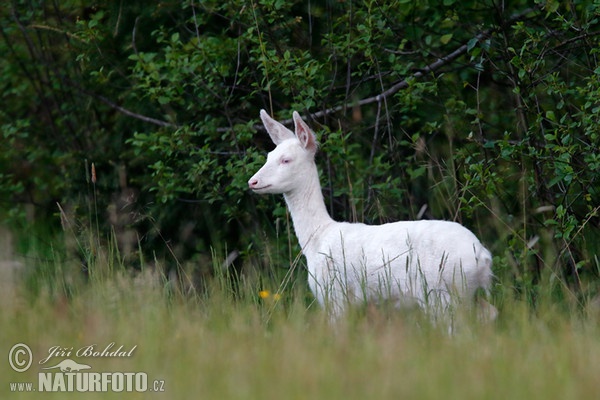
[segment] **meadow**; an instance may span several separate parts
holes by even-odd
[[[509,286],[497,281],[492,301],[501,311],[495,323],[482,323],[466,311],[457,313],[457,328],[451,335],[416,311],[402,312],[370,308],[352,309],[344,319],[333,324],[311,300],[303,281],[294,283],[293,289],[277,294],[278,282],[224,274],[208,281],[203,290],[192,293],[180,293],[149,265],[136,273],[119,267],[118,255],[108,252],[93,265],[85,280],[69,271],[69,262],[60,255],[58,243],[41,252],[33,246],[25,255],[5,247],[2,252],[3,281],[0,314],[0,337],[4,363],[0,386],[3,399],[65,398],[65,393],[25,392],[10,383],[34,382],[32,388],[38,390],[38,374],[50,372],[40,369],[68,358],[90,366],[93,372],[146,373],[148,382],[145,392],[78,393],[67,397],[94,398],[308,399],[539,399],[592,399],[600,395],[600,315],[593,304],[577,304],[541,294],[535,305],[516,294]],[[28,344],[33,354],[33,365],[24,373],[16,373],[5,360],[12,346],[18,343]],[[74,353],[91,349],[100,352],[110,345],[113,351],[122,346],[122,356],[77,357]],[[57,347],[64,351],[43,365],[38,363]]]

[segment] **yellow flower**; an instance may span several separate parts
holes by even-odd
[[[259,298],[265,300],[269,299],[271,301],[279,301],[281,298],[281,294],[277,293],[275,293],[271,295],[270,291],[266,290],[262,290],[258,292],[258,294]]]

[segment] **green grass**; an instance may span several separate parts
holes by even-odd
[[[150,272],[135,277],[116,267],[108,273],[96,274],[86,283],[74,281],[68,273],[69,265],[57,255],[22,259],[31,276],[13,289],[1,292],[0,325],[4,372],[0,378],[0,397],[5,398],[122,398],[123,393],[87,393],[68,396],[63,393],[10,393],[9,382],[37,382],[41,366],[37,364],[53,345],[76,349],[93,344],[102,349],[112,342],[127,349],[137,346],[130,358],[69,358],[91,366],[93,372],[146,372],[151,387],[153,379],[164,381],[164,393],[127,393],[126,398],[273,399],[585,399],[597,398],[600,373],[600,328],[598,316],[546,299],[534,309],[528,302],[516,300],[509,289],[501,290],[495,299],[501,313],[497,323],[483,325],[466,315],[453,336],[432,325],[419,313],[392,313],[375,310],[355,310],[339,323],[332,325],[322,311],[304,301],[308,295],[301,284],[278,300],[259,297],[260,286],[249,280],[243,281],[234,296],[224,277],[218,277],[202,292],[192,296],[179,294]],[[6,362],[9,349],[16,343],[29,344],[35,357],[32,367],[24,373],[15,373]],[[54,365],[66,357],[56,357],[45,365]]]

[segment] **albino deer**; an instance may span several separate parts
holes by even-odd
[[[455,222],[422,220],[389,223],[377,226],[334,221],[327,212],[321,190],[317,168],[314,160],[318,145],[314,133],[294,110],[295,134],[261,110],[260,115],[265,127],[276,147],[268,156],[265,164],[248,182],[250,189],[257,193],[283,194],[291,215],[296,234],[307,262],[310,288],[320,304],[330,311],[333,318],[339,317],[348,303],[391,301],[398,306],[415,303],[427,310],[444,313],[456,300],[472,299],[478,288],[488,289],[492,278],[492,256],[472,232]]]

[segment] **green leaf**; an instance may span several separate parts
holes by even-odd
[[[443,44],[445,44],[449,43],[453,36],[453,35],[451,32],[450,34],[446,34],[442,36],[441,35],[440,42]]]
[[[479,42],[477,38],[473,38],[469,40],[467,44],[467,52],[470,52],[476,45],[477,47],[478,42]]]

